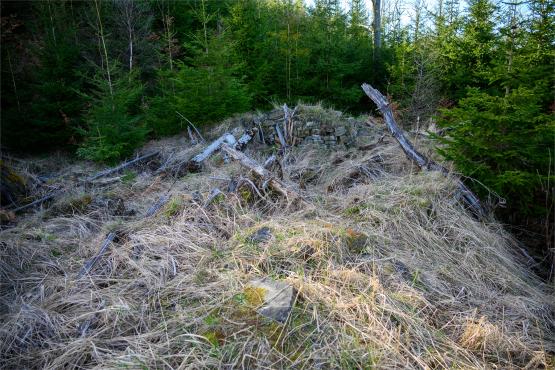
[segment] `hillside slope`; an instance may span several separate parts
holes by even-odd
[[[455,182],[435,172],[421,172],[405,158],[395,141],[374,125],[377,139],[374,144],[351,148],[304,145],[291,148],[282,160],[283,182],[300,197],[292,200],[263,189],[237,162],[226,163],[220,154],[210,158],[200,172],[177,175],[155,174],[160,165],[174,168],[202,150],[203,143],[191,146],[182,136],[150,143],[143,151],[161,150],[160,159],[95,184],[83,185],[78,181],[99,169],[88,163],[52,157],[18,162],[18,168],[32,174],[44,173],[61,175],[41,188],[64,188],[64,195],[47,207],[24,214],[0,232],[1,321],[0,334],[0,368],[136,368],[140,369],[259,368],[474,368],[554,368],[555,310],[553,290],[530,272],[514,241],[495,220],[478,222],[455,198]],[[256,313],[260,301],[247,284],[258,277],[269,277],[295,287],[295,303],[285,323],[278,323]],[[117,231],[117,238],[90,273],[79,279],[77,275],[86,260],[95,255],[109,231]],[[253,141],[244,152],[261,163],[273,152],[273,148]],[[209,134],[212,139],[239,125],[243,117],[223,122]],[[164,194],[170,200],[151,218],[141,217]],[[207,199],[216,186],[224,192],[207,205]],[[234,192],[226,192],[230,178],[240,184]],[[253,237],[262,227],[268,234],[262,241]]]

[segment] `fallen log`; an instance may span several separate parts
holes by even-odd
[[[375,103],[384,117],[385,122],[391,134],[399,143],[406,155],[418,165],[422,169],[433,171],[439,171],[445,175],[449,175],[449,171],[444,167],[423,155],[422,153],[418,152],[404,134],[402,129],[398,126],[394,118],[393,113],[386,98],[376,89],[364,82],[361,86],[366,95]],[[478,218],[484,217],[485,211],[478,197],[458,178],[456,180],[460,194],[464,202]]]
[[[110,232],[104,240],[97,254],[93,257],[87,261],[86,261],[84,265],[77,275],[77,279],[79,279],[86,274],[89,274],[92,269],[103,255],[116,237],[116,232]]]
[[[115,173],[124,169],[132,165],[137,163],[151,158],[158,155],[160,153],[157,151],[141,156],[129,161],[123,163],[113,168],[107,169],[100,172],[90,177],[85,180],[86,182],[90,182],[99,178]]]
[[[77,279],[79,279],[86,274],[89,274],[101,257],[105,254],[109,247],[115,240],[117,236],[117,232],[110,232],[106,237],[103,242],[97,254],[90,259],[85,262],[82,268],[77,275]],[[147,218],[155,215],[158,211],[169,199],[169,195],[165,194],[158,199],[147,211],[144,218]]]
[[[115,173],[124,169],[136,163],[152,158],[160,153],[156,151],[136,158],[132,160],[125,162],[121,164],[116,167],[104,170],[86,179],[85,182],[92,182],[97,179]],[[11,211],[16,212],[20,212],[32,207],[39,205],[43,203],[56,197],[64,192],[64,190],[57,190],[38,199],[30,203],[16,208]],[[101,185],[106,185],[104,184],[98,184]]]
[[[235,160],[239,162],[242,166],[247,168],[263,181],[268,183],[269,186],[274,190],[287,198],[291,196],[296,197],[296,194],[289,190],[287,188],[282,182],[274,177],[269,171],[265,169],[263,165],[259,164],[258,162],[239,151],[226,144],[222,144],[221,150]]]
[[[226,143],[230,145],[236,145],[237,142],[232,134],[226,133],[214,141],[209,145],[200,153],[195,156],[189,161],[188,161],[186,166],[188,170],[192,172],[196,172],[200,170],[203,161],[208,158],[218,150],[219,150],[222,144]]]
[[[51,193],[30,203],[16,208],[12,210],[15,213],[23,211],[27,209],[41,204],[56,197],[57,196],[63,193],[63,190],[59,190]]]

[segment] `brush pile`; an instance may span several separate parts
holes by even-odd
[[[553,289],[532,274],[514,239],[490,216],[479,220],[457,199],[458,181],[439,172],[425,172],[411,162],[382,125],[365,125],[376,140],[365,147],[308,144],[277,149],[261,142],[259,133],[249,125],[245,134],[254,138],[241,145],[242,130],[231,130],[241,122],[251,122],[254,114],[227,120],[206,136],[211,143],[229,132],[213,152],[191,167],[192,162],[210,143],[191,144],[180,137],[151,142],[142,151],[159,154],[121,172],[86,182],[99,170],[89,163],[54,160],[13,162],[12,166],[35,177],[43,173],[58,174],[36,190],[37,199],[51,191],[63,189],[62,194],[18,216],[0,231],[0,367],[4,369],[41,368],[139,368],[143,369],[260,368],[464,368],[554,368],[555,312]],[[293,304],[282,322],[259,314],[265,295],[249,284],[257,279],[270,279],[294,288]],[[351,122],[318,106],[300,107],[298,112],[310,112]]]

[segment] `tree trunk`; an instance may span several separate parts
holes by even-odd
[[[113,87],[111,78],[111,74],[109,64],[107,49],[103,29],[98,2],[98,0],[95,0],[95,5],[97,16],[98,23],[99,27],[99,37],[101,41],[103,49],[105,61],[106,61],[106,65],[107,79],[109,87],[110,95],[113,96]]]
[[[375,51],[379,50],[381,47],[381,0],[372,0],[373,8],[373,21],[374,43],[374,47]]]

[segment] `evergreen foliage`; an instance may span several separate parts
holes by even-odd
[[[553,188],[555,155],[555,120],[553,114],[553,79],[555,68],[555,47],[553,40],[554,6],[542,0],[532,1],[528,10],[531,15],[527,22],[520,21],[516,9],[517,4],[510,4],[506,12],[507,23],[500,27],[497,34],[494,30],[494,6],[487,0],[477,0],[471,4],[470,16],[464,25],[462,38],[451,50],[461,58],[461,65],[453,67],[459,72],[444,77],[450,79],[450,90],[454,98],[459,97],[454,108],[441,111],[439,124],[449,130],[447,136],[439,139],[444,146],[439,152],[452,161],[460,172],[474,178],[507,200],[507,208],[502,212],[518,223],[523,223],[530,218],[543,218],[546,226],[544,233],[548,234],[553,221],[549,218],[555,208]],[[475,189],[485,195],[487,191],[484,187],[474,184]]]
[[[124,73],[114,69],[115,73],[110,83],[106,78],[105,71],[99,71],[92,80],[93,89],[91,94],[87,96],[90,106],[85,116],[85,128],[80,130],[84,140],[77,152],[79,156],[88,159],[113,163],[120,159],[131,155],[135,149],[144,142],[148,131],[144,124],[140,104],[144,86],[138,81],[136,72]]]
[[[521,88],[513,90],[506,96],[493,96],[476,88],[472,88],[464,99],[460,100],[457,107],[450,110],[444,110],[440,124],[450,129],[448,136],[440,139],[447,146],[439,151],[447,158],[453,161],[461,172],[481,181],[488,189],[481,186],[475,186],[484,196],[491,189],[509,200],[510,208],[528,215],[546,214],[553,207],[544,203],[548,183],[555,181],[555,175],[550,171],[554,161],[553,142],[555,135],[555,122],[551,116],[542,112],[539,98],[532,90]]]

